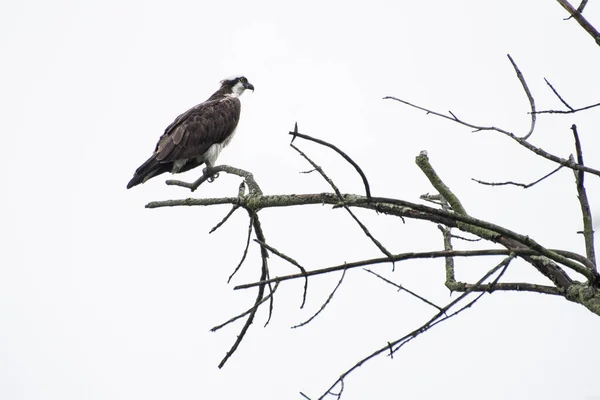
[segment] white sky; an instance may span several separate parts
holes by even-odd
[[[324,314],[303,329],[288,329],[316,312],[340,276],[312,278],[307,307],[299,311],[302,282],[281,284],[271,324],[264,330],[265,312],[260,313],[240,349],[221,371],[216,366],[235,339],[241,324],[210,334],[209,329],[250,306],[254,291],[236,292],[225,282],[242,254],[248,219],[240,210],[220,231],[209,236],[208,231],[229,209],[225,207],[145,210],[147,201],[189,197],[189,191],[164,185],[167,174],[128,191],[124,189],[133,172],[151,153],[160,134],[177,115],[211,95],[223,77],[244,73],[257,89],[244,95],[242,117],[237,136],[218,161],[252,171],[266,194],[328,191],[319,176],[297,174],[310,168],[288,146],[288,132],[298,120],[300,131],[336,143],[360,163],[370,180],[373,194],[412,201],[433,190],[413,162],[416,155],[426,148],[433,164],[472,215],[529,235],[547,246],[584,252],[573,175],[567,170],[531,190],[486,188],[469,179],[533,181],[555,167],[495,133],[475,133],[382,98],[393,95],[482,124],[495,124],[523,134],[529,128],[528,103],[505,55],[510,52],[528,80],[540,110],[561,106],[542,81],[546,76],[574,107],[599,102],[600,52],[593,40],[553,1],[374,1],[367,2],[267,2],[32,1],[6,2],[0,6],[0,100],[3,147],[0,206],[2,260],[0,268],[0,399],[295,399],[300,391],[316,397],[357,360],[424,323],[434,310],[357,269],[351,272]],[[597,370],[599,319],[581,306],[550,296],[495,293],[455,319],[411,342],[392,359],[384,357],[364,366],[347,380],[344,399],[600,399]],[[260,213],[267,240],[311,269],[380,255],[342,209],[316,208],[269,210]],[[599,168],[598,110],[571,116],[541,118],[531,141],[564,158],[573,152],[570,124],[577,122],[589,166]],[[441,238],[434,225],[400,220],[358,212],[377,237],[394,253],[442,248]],[[393,274],[387,265],[376,270],[441,304],[451,300],[443,284],[443,260],[400,264]],[[344,192],[362,193],[361,183],[348,165],[329,152],[306,143],[299,143],[330,175]],[[222,175],[215,184],[203,186],[194,196],[215,197],[235,195],[240,179]],[[476,280],[497,260],[458,261],[458,278]],[[255,281],[261,273],[259,255],[255,246],[234,284]],[[546,282],[522,262],[510,266],[506,279]],[[586,182],[594,213],[599,214],[600,184],[590,176]],[[295,270],[272,256],[271,274],[282,275]],[[590,1],[587,17],[600,28],[600,8]],[[192,181],[198,171],[180,176]]]

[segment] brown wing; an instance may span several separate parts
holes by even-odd
[[[163,163],[195,157],[204,154],[212,144],[223,142],[235,129],[239,120],[241,104],[238,98],[226,98],[221,100],[207,101],[194,107],[177,117],[173,123],[167,127],[156,146],[155,152],[156,160]]]

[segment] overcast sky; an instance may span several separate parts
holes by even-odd
[[[533,181],[555,167],[493,131],[476,133],[381,97],[392,95],[484,125],[498,125],[521,135],[529,129],[528,102],[505,54],[511,53],[528,81],[540,110],[562,106],[545,85],[545,76],[575,108],[600,101],[600,50],[590,37],[554,1],[372,1],[366,2],[172,1],[35,1],[6,2],[0,6],[0,118],[2,126],[0,312],[0,399],[298,399],[300,391],[316,397],[357,360],[425,323],[436,311],[360,270],[351,271],[326,311],[305,328],[289,329],[316,312],[334,287],[340,275],[312,278],[306,309],[300,310],[302,282],[281,284],[270,325],[263,329],[266,313],[260,312],[243,344],[221,371],[216,367],[233,342],[241,324],[210,334],[209,329],[248,308],[256,293],[233,291],[233,285],[258,280],[261,259],[255,245],[232,285],[226,281],[242,255],[248,221],[242,210],[211,236],[207,233],[227,212],[229,207],[144,209],[148,201],[190,197],[188,190],[164,185],[167,174],[127,191],[125,187],[136,168],[149,157],[165,127],[180,113],[211,96],[225,76],[244,74],[257,89],[242,96],[242,117],[235,138],[218,162],[252,171],[266,194],[330,191],[317,174],[298,174],[310,168],[289,146],[289,132],[297,120],[301,132],[336,143],[364,167],[374,194],[417,202],[421,194],[434,191],[413,161],[422,149],[471,214],[528,235],[547,246],[584,253],[573,174],[566,170],[532,189],[480,187],[470,179]],[[367,364],[347,379],[344,399],[599,399],[598,370],[600,319],[579,305],[545,295],[494,293],[460,316],[419,337],[396,354]],[[265,210],[260,214],[267,241],[312,269],[381,255],[344,211],[315,206],[302,209]],[[565,158],[574,151],[570,126],[577,122],[588,165],[600,168],[599,109],[575,115],[540,118],[531,142]],[[391,252],[442,249],[442,240],[436,226],[361,212],[362,219]],[[385,276],[443,305],[451,299],[444,285],[443,260],[399,264],[394,272],[385,264],[375,268]],[[329,151],[298,142],[346,193],[362,193],[362,183],[349,166]],[[214,183],[203,186],[193,197],[235,196],[240,178],[223,175]],[[458,279],[478,280],[498,259],[458,260]],[[502,279],[547,283],[527,264],[516,262]],[[599,214],[600,184],[591,177],[586,181],[593,212]],[[294,272],[294,268],[271,256],[271,273],[275,276]],[[590,1],[585,15],[600,28],[600,6]],[[179,177],[194,181],[200,170]]]

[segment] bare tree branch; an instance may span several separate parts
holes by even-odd
[[[270,283],[259,284],[256,299],[252,308],[251,308],[245,323],[232,346],[221,361],[218,366],[219,369],[223,367],[229,358],[234,354],[247,332],[254,319],[259,306],[262,302],[266,285],[269,285],[270,290],[269,299],[270,304],[269,313],[269,318],[267,324],[270,319],[272,311],[273,298],[275,290],[270,285]],[[266,281],[269,276],[267,259],[268,255],[265,249],[261,247],[261,254],[262,264],[260,281]],[[255,234],[258,239],[265,242],[265,240],[258,216],[254,213],[252,217]]]
[[[494,291],[507,291],[528,292],[532,292],[553,295],[564,296],[565,292],[553,286],[550,286],[518,282],[510,283],[497,283],[494,285],[483,284],[476,287],[472,284],[461,282],[456,282],[448,287],[453,291],[462,292],[469,290],[476,292],[486,292],[491,293]]]
[[[258,214],[254,211],[254,229],[257,240],[261,242],[266,244],[266,240]],[[270,278],[270,274],[268,266],[268,261],[269,255],[265,247],[261,246],[260,251],[262,263],[261,264],[261,269],[264,275],[267,280]],[[272,316],[273,306],[273,296],[271,296],[269,306],[269,312],[267,320],[264,326],[266,327],[270,321]],[[267,283],[270,292],[274,291],[271,283]]]
[[[226,165],[221,165],[219,166],[214,166],[210,172],[213,173],[224,172],[244,178],[245,183],[247,184],[251,194],[263,194],[259,186],[256,182],[252,173]],[[203,183],[210,179],[212,176],[203,174],[199,179],[192,183],[189,183],[177,180],[168,180],[165,182],[167,185],[178,186],[190,189],[193,192]]]
[[[531,122],[530,129],[526,135],[521,138],[523,140],[527,140],[532,134],[535,128],[536,119],[536,115],[535,111],[536,111],[534,99],[530,91],[528,86],[522,73],[514,61],[510,54],[507,54],[507,58],[508,57],[516,73],[519,80],[522,85],[527,97],[530,104],[531,112]]]
[[[533,182],[527,184],[519,183],[511,181],[501,182],[487,182],[472,178],[472,180],[483,185],[494,186],[499,186],[512,185],[521,187],[525,189],[529,188],[544,180],[560,170],[564,165],[560,165],[555,169],[547,174]]]
[[[321,139],[314,138],[312,137],[298,132],[298,125],[296,121],[295,127],[293,132],[289,132],[290,135],[293,135],[292,144],[294,140],[297,137],[317,143],[330,148],[337,152],[340,155],[349,163],[352,165],[361,177],[365,188],[366,197],[369,198],[371,197],[370,187],[366,176],[360,167],[345,153],[337,147]]]
[[[431,165],[425,151],[416,157],[416,163],[430,181],[434,187],[448,202],[458,215],[463,217],[468,215],[456,196],[443,182]],[[510,250],[521,248],[534,248],[529,245],[542,247],[537,244],[529,243],[529,237],[524,237],[518,238],[517,236],[507,239],[503,235],[497,236],[497,231],[479,226],[473,227],[457,222],[457,227],[462,230],[466,231],[478,236],[501,244]],[[540,258],[524,256],[523,258],[531,264],[540,272],[560,288],[565,289],[572,284],[572,279],[557,265]],[[565,264],[566,258],[558,254],[559,258],[553,257],[557,253],[552,253],[548,249],[540,250],[550,258],[570,267],[571,262],[576,268],[583,267],[579,264],[569,261]],[[587,275],[592,276],[589,270],[584,268]]]
[[[587,258],[595,265],[596,263],[594,243],[594,238],[593,221],[590,207],[584,183],[584,171],[574,171],[578,196],[583,220],[583,233],[585,244]],[[577,161],[580,165],[584,165],[581,143],[579,137],[576,125],[574,123],[571,128],[574,136],[577,157]]]
[[[445,257],[445,286],[452,290],[449,286],[451,284],[456,283],[455,274],[454,255],[449,255]],[[444,251],[453,253],[454,251],[451,240],[452,236],[451,232],[451,228],[447,228],[442,225],[437,225],[438,229],[442,232],[443,238],[444,247]]]
[[[240,206],[246,209],[250,216],[246,247],[242,259],[230,278],[236,273],[246,258],[251,234],[253,229],[260,246],[262,265],[260,278],[258,282],[236,286],[234,290],[259,286],[253,307],[216,328],[218,329],[245,316],[246,321],[232,346],[219,365],[220,369],[236,351],[253,321],[259,306],[269,300],[269,311],[265,327],[272,317],[274,293],[281,281],[302,278],[306,281],[302,305],[306,302],[308,276],[343,271],[360,266],[373,265],[410,259],[444,257],[446,261],[446,287],[465,294],[472,292],[513,291],[528,291],[563,296],[569,300],[583,304],[594,312],[600,313],[600,292],[593,285],[600,283],[600,276],[596,271],[588,249],[588,258],[567,251],[547,249],[530,238],[494,224],[469,216],[460,201],[439,177],[429,162],[425,151],[417,157],[417,163],[440,195],[439,204],[443,209],[438,209],[397,199],[372,197],[366,183],[367,197],[342,193],[321,168],[292,144],[293,148],[311,164],[331,186],[334,193],[295,195],[264,195],[250,172],[227,166],[216,167],[212,172],[224,171],[244,178],[237,197],[210,199],[187,199],[147,203],[147,208],[179,206],[231,204],[233,208],[212,231],[223,225]],[[388,257],[358,261],[312,271],[307,271],[296,262],[267,244],[257,214],[260,209],[272,207],[285,207],[310,204],[330,204],[336,207],[344,207],[370,239]],[[443,228],[446,251],[392,254],[376,240],[363,223],[355,216],[350,207],[364,208],[395,216],[427,220],[445,225],[448,229]],[[467,256],[502,255],[510,254],[510,259],[518,255],[534,266],[554,283],[556,287],[523,283],[498,283],[499,276],[492,284],[456,282],[454,278],[454,257]],[[505,246],[507,250],[453,251],[450,243],[452,226],[480,237]],[[267,259],[270,250],[300,268],[301,273],[270,279]],[[574,128],[578,158],[576,163],[573,158],[542,179],[544,179],[565,165],[577,172],[578,189],[583,187],[583,172],[590,169],[584,165],[578,135]],[[558,264],[584,275],[590,281],[589,285],[573,281]],[[391,355],[416,334],[403,341],[390,342],[388,346]],[[303,324],[308,323],[328,305],[343,279],[343,274],[341,280],[317,313]],[[204,177],[191,184],[170,181],[170,184],[180,185],[195,190],[204,181]],[[450,308],[441,308],[401,286],[393,284],[442,311]],[[532,145],[508,132],[499,130],[526,147]],[[452,118],[439,114],[446,118],[466,125],[451,113]],[[446,319],[432,321],[425,330]],[[521,74],[520,79],[529,97],[528,90]],[[535,122],[533,117],[530,131],[526,137],[532,133]],[[389,283],[394,284],[374,272],[368,271]],[[251,190],[245,195],[245,184]],[[271,292],[265,297],[266,287]],[[521,71],[513,64],[518,75]],[[536,107],[532,101],[531,106],[534,112]],[[449,316],[455,315],[465,308]]]
[[[472,290],[464,293],[448,304],[428,321],[419,327],[401,338],[391,342],[360,360],[353,366],[341,374],[339,378],[335,381],[325,393],[319,397],[319,400],[323,399],[337,386],[343,383],[346,377],[365,363],[386,352],[393,347],[392,353],[396,352],[401,346],[440,323],[445,321],[457,315],[474,304],[485,292],[481,293],[476,299],[466,305],[453,314],[447,315],[445,314],[472,292]],[[491,284],[495,284],[505,271],[513,257],[509,256],[500,263],[485,274],[475,285],[481,285],[487,279],[501,268],[504,268],[499,275]]]
[[[451,234],[451,238],[459,239],[460,240],[470,242],[478,242],[484,239],[480,238],[467,238],[459,235]]]
[[[433,322],[425,328],[428,329],[455,316],[474,305],[486,292],[481,292],[479,295],[456,311],[451,314],[447,314],[450,308],[444,310],[443,317]],[[511,257],[506,257],[497,267],[492,270],[495,272],[488,272],[489,275],[476,283],[471,287],[475,288],[481,285],[483,281],[495,273],[498,267],[502,268],[496,278],[488,286],[495,287],[498,283],[499,279],[503,276],[513,258]],[[392,351],[392,354],[397,351],[406,344],[412,340],[423,331],[416,333],[418,334],[396,342],[387,343],[389,347],[396,346]],[[465,292],[464,294],[471,293],[469,292]],[[456,300],[454,304],[458,303]]]
[[[515,249],[524,245],[555,262],[562,264],[595,282],[599,280],[600,276],[596,271],[592,271],[578,263],[572,261],[542,246],[530,237],[517,233],[498,225],[469,216],[430,207],[424,205],[393,198],[375,197],[368,199],[363,196],[347,194],[343,194],[344,203],[349,206],[365,208],[392,215],[432,221],[452,227],[457,227],[473,234],[470,226],[483,228],[479,233],[490,232],[490,236],[483,237],[493,242],[501,241]],[[332,193],[320,193],[318,194],[277,195],[247,196],[241,199],[236,197],[230,198],[189,199],[158,201],[147,203],[146,208],[152,208],[182,206],[204,206],[222,204],[237,204],[255,210],[273,207],[286,207],[311,204],[324,204],[339,205],[339,197]],[[568,286],[572,282],[568,279],[561,283]],[[393,259],[387,261],[398,261]]]
[[[453,257],[495,256],[505,255],[513,253],[520,256],[527,256],[537,253],[530,249],[517,249],[513,250],[497,249],[489,249],[487,250],[457,250],[449,251],[443,250],[423,252],[412,252],[393,255],[393,260],[397,262],[413,259],[425,259]],[[382,264],[390,262],[389,258],[385,257],[381,258],[368,259],[345,263],[329,267],[307,271],[306,274],[292,274],[272,278],[266,281],[261,281],[234,286],[234,290],[246,289],[258,286],[267,283],[281,282],[289,280],[296,279],[325,274],[336,271],[339,271],[372,265]]]
[[[291,264],[295,266],[300,270],[302,274],[306,275],[306,269],[297,262],[297,261],[265,243],[258,240],[255,240],[260,246],[265,248],[274,254],[287,261]],[[305,281],[303,293],[303,299],[300,308],[304,307],[306,300],[308,285],[308,277],[305,277]]]
[[[260,307],[269,304],[265,327],[273,316],[275,293],[282,281],[304,279],[304,290],[300,309],[306,304],[308,277],[342,271],[340,279],[320,308],[307,320],[291,328],[296,328],[310,323],[329,305],[345,278],[346,272],[352,268],[391,263],[412,259],[445,258],[445,284],[454,299],[442,307],[369,269],[364,270],[400,290],[404,291],[436,309],[435,314],[420,326],[402,337],[387,343],[346,370],[319,399],[331,396],[338,399],[342,396],[346,377],[361,366],[379,355],[387,354],[392,358],[404,345],[435,326],[456,316],[472,306],[487,293],[498,291],[530,292],[558,296],[583,305],[595,314],[600,315],[600,276],[596,267],[592,214],[584,183],[585,173],[600,176],[600,170],[585,166],[583,152],[576,125],[571,126],[575,142],[575,154],[566,159],[550,153],[528,142],[535,129],[538,114],[569,114],[600,107],[599,103],[580,108],[573,108],[545,78],[546,83],[566,109],[537,111],[534,97],[523,74],[509,53],[509,60],[529,101],[530,127],[523,136],[495,126],[477,125],[464,121],[451,111],[439,113],[394,97],[385,97],[470,128],[475,131],[495,131],[508,137],[531,152],[556,164],[555,169],[532,183],[473,181],[490,186],[512,185],[529,188],[547,179],[564,167],[573,170],[583,222],[583,234],[586,251],[585,256],[567,250],[547,248],[530,237],[484,220],[470,216],[458,197],[444,182],[431,165],[425,151],[416,158],[417,165],[440,195],[424,195],[423,199],[440,207],[435,208],[398,199],[372,196],[368,180],[359,165],[339,148],[323,140],[299,133],[296,122],[290,146],[304,157],[331,187],[334,193],[264,195],[251,172],[225,165],[205,169],[203,176],[191,183],[169,179],[166,184],[188,188],[193,192],[206,181],[212,182],[221,171],[243,178],[237,197],[171,200],[147,203],[146,208],[181,206],[204,206],[226,204],[231,207],[227,214],[212,228],[211,233],[222,227],[240,207],[249,213],[249,223],[244,252],[239,263],[229,278],[228,283],[245,262],[253,232],[260,247],[261,270],[258,281],[235,286],[234,290],[257,287],[256,295],[249,309],[212,328],[214,332],[234,322],[242,321],[241,330],[219,364],[220,369],[237,350],[251,326]],[[311,204],[329,204],[333,209],[343,207],[385,257],[360,260],[308,271],[292,258],[267,244],[258,214],[264,208],[303,206]],[[391,216],[436,223],[443,234],[444,250],[393,254],[376,238],[356,215],[352,206]],[[297,137],[331,148],[352,165],[362,179],[366,196],[342,193],[324,170],[292,143]],[[457,281],[455,273],[460,264],[455,257],[480,257],[484,256],[508,256],[474,283]],[[509,265],[516,257],[520,257],[553,283],[544,285],[524,282],[500,282]],[[581,15],[588,1],[582,0],[576,10],[566,0],[557,0],[600,46],[600,33]],[[268,259],[271,252],[298,268],[299,273],[275,277],[270,276]],[[504,246],[500,249],[470,250],[454,250],[452,238],[469,241],[484,240]],[[472,240],[453,234],[453,227],[479,238]],[[301,397],[309,399],[308,395],[300,392]]]
[[[210,329],[211,332],[215,332],[220,329],[237,320],[247,315],[251,312],[256,309],[265,302],[271,298],[277,289],[279,284],[277,283],[273,286],[273,291],[266,296],[257,304],[255,303],[252,307],[240,314],[231,318],[223,323],[216,326]]]
[[[584,171],[595,175],[600,176],[600,170],[595,169],[580,165],[570,160],[561,158],[547,152],[542,149],[532,145],[528,142],[516,136],[512,133],[494,126],[480,126],[465,122],[454,116],[450,116],[433,111],[392,96],[387,96],[383,99],[391,99],[402,103],[414,108],[424,111],[428,113],[460,124],[475,129],[476,131],[493,130],[503,134],[514,140],[527,149],[540,156],[556,163],[567,167],[571,169]]]
[[[225,217],[216,225],[209,231],[209,235],[213,233],[223,225],[239,207],[239,205],[233,205],[233,206]]]
[[[300,154],[303,158],[309,162],[314,169],[316,171],[327,181],[334,191],[338,197],[342,206],[350,215],[354,220],[361,228],[366,236],[372,241],[381,252],[389,257],[393,256],[382,244],[382,243],[373,236],[368,229],[356,216],[348,206],[344,203],[344,199],[341,193],[337,187],[331,179],[327,175],[319,165],[318,165],[304,153],[291,143],[290,142],[290,146]]]
[[[252,229],[254,224],[254,214],[251,212],[249,212],[249,223],[245,248],[241,259],[237,266],[229,277],[227,282],[229,283],[235,274],[236,274],[243,264],[247,256],[248,251],[251,237],[252,233]]]
[[[582,0],[582,1],[577,9],[578,12],[582,13],[584,9],[588,2],[588,0]]]
[[[584,266],[592,271],[596,269],[596,266],[587,258],[586,257],[574,252],[564,250],[556,249],[551,249],[551,252],[552,251],[563,256],[576,261],[580,263]]]
[[[560,5],[568,11],[571,16],[576,20],[583,29],[591,35],[598,45],[600,45],[600,34],[583,16],[580,11],[574,8],[568,1],[564,0],[557,0]],[[580,5],[581,10],[583,10],[584,4]]]
[[[432,185],[447,202],[455,213],[462,215],[468,215],[465,209],[458,198],[445,184],[434,171],[428,160],[427,151],[421,151],[419,155],[416,157],[415,162],[424,173]]]
[[[550,110],[536,111],[537,114],[571,114],[591,109],[600,106],[600,103],[595,103],[597,104],[594,104],[583,107],[577,109],[567,110]]]
[[[491,292],[495,290],[502,291],[519,291],[534,292],[555,295],[564,295],[564,292],[553,286],[549,286],[525,283],[520,282],[512,283],[496,283],[493,287],[489,285],[483,284],[477,286],[467,283],[455,281],[454,272],[454,257],[450,256],[446,258],[446,279],[445,286],[453,292],[465,292],[467,289],[475,292]],[[451,239],[455,236],[451,234],[451,230],[439,225],[438,226],[444,236],[444,250],[449,251],[453,251]]]
[[[377,277],[387,283],[395,287],[400,291],[404,291],[416,298],[439,310],[443,309],[425,298],[406,288],[402,285],[396,283],[374,272],[369,269],[365,268],[364,270],[369,273]]]
[[[322,305],[318,311],[314,314],[307,320],[299,324],[293,326],[290,328],[295,329],[306,325],[316,318],[326,307],[329,304],[333,297],[336,292],[341,285],[343,281],[345,276],[346,270],[343,270],[341,277],[337,284],[326,300]]]
[[[544,80],[553,92],[563,104],[564,105],[572,112],[576,111],[574,109],[574,108],[569,105],[562,97],[553,86],[545,77]],[[541,113],[543,112],[539,112],[537,113]]]
[[[428,202],[438,205],[443,209],[446,210],[450,210],[450,207],[447,201],[443,196],[438,193],[439,194],[433,194],[425,193],[427,194],[420,195],[419,198]]]

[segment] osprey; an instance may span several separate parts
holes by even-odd
[[[179,173],[193,169],[203,164],[207,165],[206,173],[213,167],[220,152],[230,141],[234,135],[240,117],[241,105],[239,97],[247,89],[254,91],[253,85],[243,76],[239,76],[221,80],[221,87],[206,101],[195,106],[179,116],[168,126],[156,145],[153,155],[136,170],[133,177],[127,185],[128,189],[146,181],[151,178],[166,172]]]

